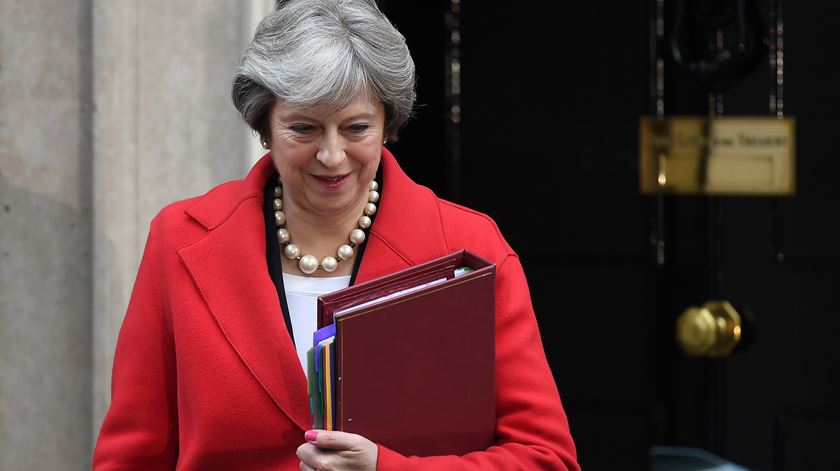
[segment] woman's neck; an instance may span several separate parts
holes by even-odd
[[[319,214],[304,210],[298,206],[291,204],[284,208],[286,219],[285,227],[288,231],[292,242],[300,248],[301,255],[313,255],[320,261],[326,256],[336,257],[336,251],[340,245],[349,243],[349,235],[352,230],[358,227],[359,218],[363,215],[364,208],[367,202],[367,198],[359,200],[358,204],[348,210],[331,214]],[[320,269],[308,276],[338,276],[351,274],[355,260],[358,247],[354,247],[354,256],[347,260],[339,262],[337,269],[333,272],[326,272]],[[282,265],[284,273],[301,274],[296,261],[282,257]]]

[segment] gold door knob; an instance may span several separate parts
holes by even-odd
[[[676,340],[686,354],[692,356],[720,358],[729,355],[741,340],[742,328],[742,319],[736,309],[727,301],[709,301],[701,307],[692,306],[685,310],[679,317],[676,324]]]

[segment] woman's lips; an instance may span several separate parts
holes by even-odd
[[[320,182],[325,186],[329,188],[336,188],[340,186],[345,182],[350,174],[347,174],[331,176],[319,175],[314,175],[314,178]]]

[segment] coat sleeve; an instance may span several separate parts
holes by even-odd
[[[579,471],[575,448],[554,379],[547,362],[531,302],[527,281],[517,256],[510,254],[498,265],[496,289],[496,405],[497,411],[496,444],[486,450],[473,452],[461,456],[407,457],[380,445],[377,466],[378,471],[447,470],[467,471],[472,470],[574,470]]]
[[[122,470],[173,470],[177,459],[178,437],[174,346],[166,325],[165,254],[156,235],[153,221],[127,311],[120,331],[116,349],[112,377],[111,404],[100,431],[93,457],[93,471]]]

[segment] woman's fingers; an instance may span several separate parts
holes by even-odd
[[[305,440],[319,448],[338,451],[345,450],[352,450],[360,448],[364,442],[368,441],[359,435],[337,431],[315,430],[310,430],[305,433]]]
[[[306,442],[298,448],[297,455],[301,462],[301,470],[339,469],[356,470],[375,470],[378,452],[377,445],[360,435],[334,431],[312,430],[305,433]]]

